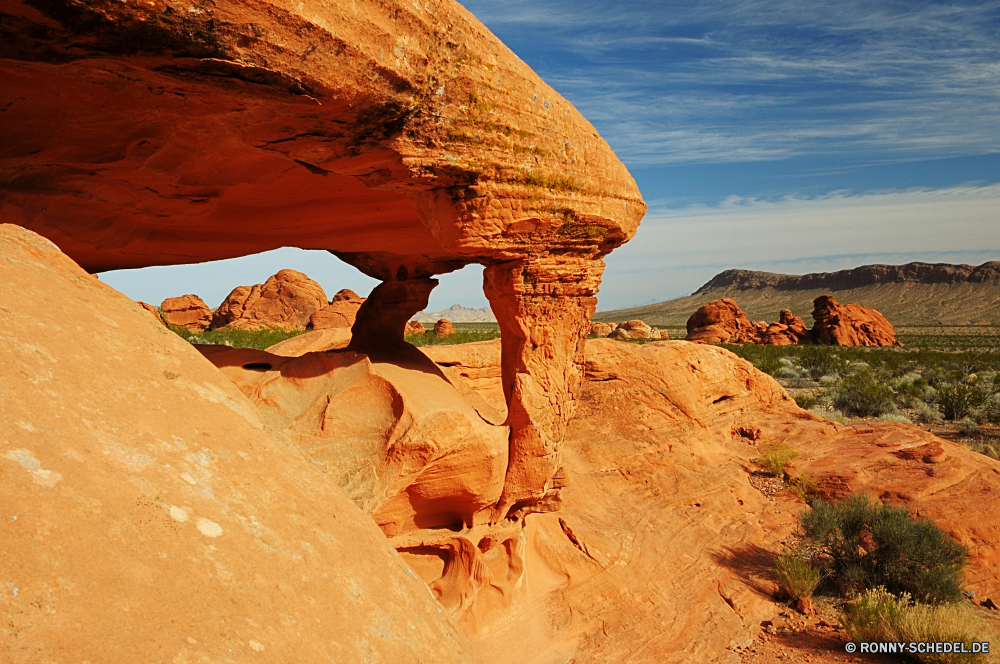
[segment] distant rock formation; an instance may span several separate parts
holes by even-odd
[[[455,333],[454,325],[447,319],[440,319],[434,324],[433,332],[439,337],[448,336]]]
[[[821,296],[815,300],[812,315],[815,321],[812,331],[813,340],[818,343],[845,346],[902,346],[896,339],[894,327],[876,310],[855,304],[840,304],[831,296]]]
[[[724,298],[702,306],[687,321],[687,333],[686,340],[707,343],[755,343],[759,333],[755,327],[733,299]]]
[[[304,330],[315,312],[327,306],[325,293],[320,285],[301,272],[284,268],[263,283],[252,286],[239,286],[232,291],[215,312],[211,322],[212,329],[227,327],[231,329],[248,329],[277,328],[295,330]]]
[[[811,343],[846,346],[902,346],[896,339],[893,326],[876,310],[854,304],[840,305],[830,294],[815,299],[813,317],[816,322],[811,330],[807,329],[802,319],[788,310],[781,310],[779,321],[769,325],[763,321],[752,324],[734,300],[726,298],[711,302],[699,308],[688,320],[686,340],[703,343],[720,343],[776,345],[807,345]]]
[[[367,298],[361,297],[350,289],[343,289],[336,293],[329,304],[315,312],[310,319],[306,329],[317,330],[335,328],[352,328],[356,320],[358,311]]]
[[[590,335],[594,336],[605,337],[609,336],[616,329],[617,325],[616,323],[601,322],[595,322],[591,324]]]
[[[410,321],[406,323],[404,331],[404,335],[420,334],[424,334],[429,331],[423,326],[421,322],[417,321]]]
[[[161,303],[162,320],[169,326],[178,327],[194,332],[204,331],[212,321],[212,311],[204,301],[196,295],[190,294],[178,297],[168,298]]]

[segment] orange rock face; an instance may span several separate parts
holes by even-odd
[[[856,304],[839,304],[831,295],[818,297],[814,302],[814,310],[812,314],[815,322],[812,332],[813,338],[819,343],[846,346],[901,346],[895,337],[894,327],[876,310]]]
[[[450,623],[425,587],[387,546],[383,535],[326,474],[307,459],[288,438],[268,426],[252,403],[206,359],[129,299],[84,272],[45,239],[17,227],[0,224],[0,336],[6,340],[0,347],[0,494],[4,584],[0,584],[0,659],[6,664],[42,662],[281,662],[438,662],[474,664],[481,661],[466,636]]]
[[[137,301],[139,305],[153,316],[157,321],[162,323],[163,321],[161,314],[158,308],[145,302]]]
[[[362,510],[370,514],[388,536],[421,529],[459,529],[490,521],[503,488],[508,456],[508,428],[489,423],[448,381],[428,358],[421,356],[424,364],[411,368],[371,361],[367,356],[348,350],[306,353],[297,357],[284,357],[261,351],[201,345],[198,349],[255,403],[270,426],[288,435],[313,463],[326,470]]]
[[[179,297],[169,298],[163,301],[160,307],[162,314],[162,319],[167,325],[184,328],[194,332],[200,332],[206,329],[212,321],[212,311],[197,295],[185,295]]]
[[[408,321],[405,326],[404,330],[404,334],[408,335],[413,334],[423,334],[427,332],[426,328],[418,321]]]
[[[591,326],[589,334],[593,336],[606,337],[616,329],[617,325],[612,323],[596,322],[591,324]]]
[[[247,329],[276,328],[283,329],[305,329],[311,318],[326,306],[326,296],[321,286],[303,273],[288,269],[284,269],[269,278],[265,283],[252,286],[240,286],[233,290],[216,311],[211,322],[212,328]]]
[[[754,324],[750,322],[746,315],[732,299],[725,298],[710,303],[698,309],[689,319],[687,323],[687,335],[684,340],[710,343],[752,343],[759,333]]]
[[[768,571],[805,505],[790,491],[771,501],[748,483],[748,473],[766,441],[784,442],[802,454],[793,472],[818,478],[824,495],[837,498],[850,491],[867,491],[930,517],[972,550],[966,579],[978,598],[1000,592],[1000,518],[991,507],[1000,491],[1000,462],[939,439],[911,425],[880,423],[863,427],[843,426],[797,408],[777,382],[721,348],[668,341],[637,345],[592,339],[587,345],[586,377],[576,416],[569,425],[560,469],[552,481],[562,486],[560,512],[526,515],[523,528],[506,522],[454,532],[402,532],[390,540],[468,633],[488,663],[542,663],[555,651],[564,659],[586,662],[740,662],[730,647],[750,642],[759,632],[760,621],[776,617],[775,590]],[[502,384],[486,373],[491,341],[475,345],[475,356],[464,357],[462,347],[441,347],[427,353],[444,367],[464,367],[448,376],[485,395]],[[538,620],[539,607],[545,606],[547,620]]]
[[[433,332],[439,337],[450,336],[448,335],[454,334],[455,330],[453,324],[446,319],[440,319],[434,324]]]
[[[413,302],[434,285],[432,277],[475,263],[485,265],[488,297],[501,326],[511,409],[512,453],[506,505],[543,500],[558,464],[560,441],[580,388],[582,346],[606,254],[632,237],[646,209],[634,180],[591,124],[456,1],[277,5],[221,0],[206,8],[166,9],[144,3],[36,7],[25,0],[7,2],[0,74],[7,103],[0,126],[0,186],[5,191],[0,220],[37,230],[90,271],[224,259],[287,246],[328,250],[384,283],[359,310],[352,345],[397,344],[382,351],[398,358],[408,354],[401,336]]]

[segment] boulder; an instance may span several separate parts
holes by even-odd
[[[627,339],[646,339],[659,338],[658,331],[654,337],[654,331],[652,327],[640,320],[629,320],[618,325],[616,329],[620,329],[627,333]]]
[[[434,324],[433,332],[439,337],[444,337],[455,333],[455,329],[451,322],[446,319],[441,319]]]
[[[178,297],[168,298],[162,302],[160,308],[163,322],[168,326],[179,327],[195,332],[200,332],[209,327],[213,315],[211,310],[199,296],[190,294]]]
[[[757,341],[759,334],[757,326],[749,321],[746,315],[732,299],[724,298],[709,303],[699,308],[687,321],[687,335],[684,340],[708,343],[753,343]]]
[[[855,304],[839,304],[831,294],[815,298],[814,309],[812,313],[815,323],[810,334],[816,343],[844,346],[902,346],[896,339],[894,328],[877,310]]]
[[[331,298],[331,302],[346,301],[361,301],[365,300],[351,289],[341,289]]]
[[[326,306],[326,296],[321,286],[301,272],[284,268],[270,278],[263,284],[236,287],[215,312],[211,325],[214,330],[222,328],[250,330],[269,328],[292,330],[304,330],[315,313]]]
[[[0,364],[0,503],[3,507],[0,659],[6,664],[49,662],[387,662],[481,663],[468,638],[447,619],[427,588],[389,547],[371,518],[356,507],[327,473],[306,458],[289,438],[268,425],[260,412],[214,365],[128,299],[78,267],[48,241],[15,225],[0,225]]]
[[[595,322],[591,324],[589,334],[591,336],[606,337],[617,328],[617,325],[613,323]]]
[[[347,289],[343,289],[336,294],[329,304],[315,312],[310,319],[307,328],[313,330],[333,328],[352,328],[356,320],[358,311],[367,298],[360,297],[355,293]]]
[[[421,334],[425,334],[429,331],[424,328],[421,322],[417,321],[407,321],[404,332],[405,335]]]

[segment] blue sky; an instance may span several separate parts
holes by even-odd
[[[809,2],[779,0],[671,1],[468,0],[464,5],[591,121],[633,173],[650,208],[636,239],[610,255],[598,308],[609,309],[663,300],[690,293],[722,269],[735,267],[792,273],[834,270],[875,262],[901,263],[913,260],[980,263],[1000,257],[1000,2]],[[285,249],[282,255],[239,258],[235,264],[161,268],[104,275],[108,282],[134,297],[156,302],[179,291],[200,293],[213,307],[236,283],[222,283],[238,276],[246,283],[260,282],[279,267],[302,269],[332,292],[346,285],[362,292],[374,283],[325,256]],[[479,271],[469,268],[443,278],[429,307],[484,306]]]

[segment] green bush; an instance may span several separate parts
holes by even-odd
[[[771,571],[774,578],[783,594],[791,600],[796,601],[804,597],[811,596],[820,581],[820,572],[807,562],[789,554],[782,554],[777,560]]]
[[[500,337],[499,329],[495,330],[490,330],[486,329],[478,330],[474,329],[470,330],[458,329],[452,334],[440,337],[432,332],[415,334],[405,336],[405,340],[409,343],[415,346],[440,345],[448,345],[470,343],[495,339]]]
[[[827,346],[814,345],[804,347],[798,356],[798,360],[801,367],[809,372],[812,379],[818,381],[822,376],[835,374],[843,370],[846,364],[843,358],[838,352]]]
[[[981,379],[975,374],[962,376],[955,372],[950,375],[948,380],[942,381],[935,386],[937,393],[937,399],[941,406],[945,419],[954,421],[964,419],[986,403],[996,391],[993,379]]]
[[[897,598],[882,587],[868,591],[856,600],[845,604],[840,622],[853,642],[932,643],[936,642],[963,643],[970,652],[973,642],[988,642],[992,645],[998,641],[995,630],[966,603],[931,605],[911,602],[909,596],[905,594]],[[914,653],[913,658],[927,664],[944,664],[963,663],[978,664],[991,661],[991,655],[960,653]]]
[[[802,526],[807,537],[827,549],[832,559],[830,575],[843,592],[852,593],[883,586],[893,593],[908,593],[919,601],[933,603],[960,599],[962,574],[966,556],[965,547],[955,541],[930,520],[914,517],[904,508],[881,503],[864,494],[858,494],[839,502],[813,501],[812,509],[800,515]]]
[[[250,348],[263,350],[280,342],[304,333],[302,330],[287,330],[271,328],[266,328],[258,330],[230,330],[226,329],[214,330],[206,330],[200,333],[192,332],[184,328],[170,326],[169,329],[193,344],[223,345],[235,348]]]
[[[806,410],[813,408],[819,403],[815,396],[807,394],[802,394],[794,397],[794,400],[799,407]]]
[[[836,407],[850,415],[861,417],[877,417],[893,409],[895,392],[889,386],[879,381],[874,372],[868,369],[864,369],[847,377],[833,391],[833,402]]]
[[[767,442],[762,445],[761,456],[755,459],[754,462],[761,466],[764,472],[770,475],[778,477],[784,476],[788,467],[800,454],[783,443],[775,443]]]

